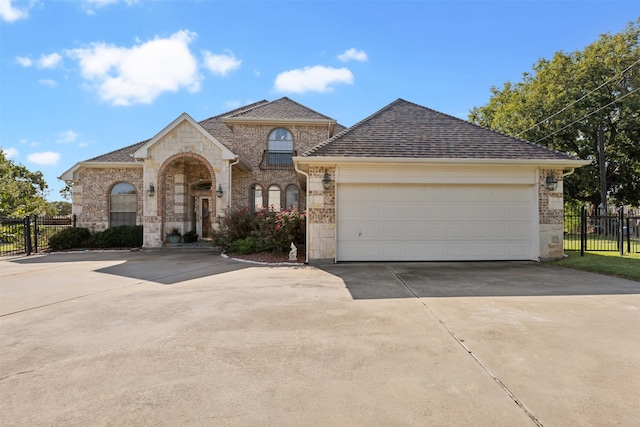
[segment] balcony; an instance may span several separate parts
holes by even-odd
[[[296,155],[296,151],[284,151],[264,150],[261,162],[259,166],[261,170],[293,170],[294,168],[292,157]]]

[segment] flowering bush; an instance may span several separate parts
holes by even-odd
[[[267,251],[278,252],[289,252],[291,242],[304,242],[305,230],[305,214],[294,210],[276,211],[272,208],[253,212],[246,208],[234,211],[228,210],[225,215],[216,218],[217,229],[213,237],[214,245],[221,247],[223,250],[236,249],[246,253],[246,251],[257,252]]]

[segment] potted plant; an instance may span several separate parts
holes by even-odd
[[[181,236],[179,228],[173,227],[170,231],[166,236],[166,242],[168,243],[175,244],[180,242]]]
[[[184,243],[193,243],[197,241],[198,237],[198,236],[195,230],[190,230],[190,231],[186,233],[183,235],[183,239]]]

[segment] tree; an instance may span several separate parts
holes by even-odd
[[[622,32],[612,35],[607,33],[581,51],[569,53],[556,52],[551,60],[541,59],[534,65],[531,72],[524,73],[521,83],[506,82],[501,89],[492,86],[489,104],[471,109],[469,120],[477,124],[592,161],[592,164],[576,170],[575,174],[567,177],[564,182],[566,198],[570,201],[600,204],[603,195],[600,189],[599,134],[601,125],[604,144],[606,191],[604,196],[615,199],[616,203],[640,205],[640,18],[634,23],[629,23]]]
[[[42,172],[31,172],[25,166],[17,165],[5,156],[4,152],[0,149],[0,216],[23,216],[33,214],[42,215],[48,213],[47,204],[44,197],[47,186],[43,176]]]
[[[64,216],[71,215],[72,211],[72,203],[65,201],[56,201],[52,202],[47,202],[47,215]]]

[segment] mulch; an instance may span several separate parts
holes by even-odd
[[[232,258],[256,262],[272,264],[292,263],[295,261],[289,261],[289,252],[283,253],[264,252],[252,254],[241,254],[234,252],[227,252],[225,253],[228,257]],[[306,259],[304,248],[298,248],[297,257],[297,261],[294,263],[299,263],[301,264],[305,263]]]

